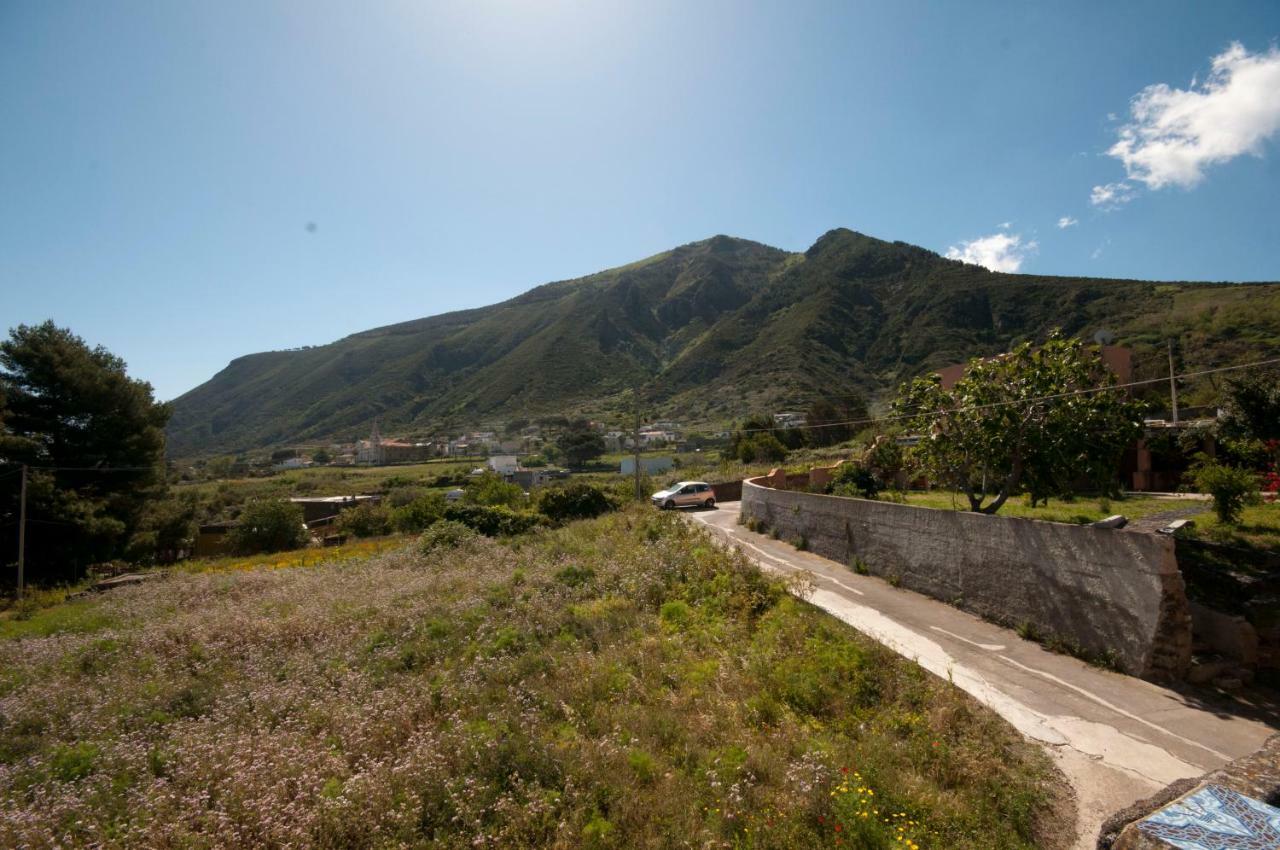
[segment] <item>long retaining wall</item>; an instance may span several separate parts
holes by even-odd
[[[782,539],[799,542],[814,553],[888,579],[910,589],[1010,626],[1027,625],[1043,636],[1068,641],[1093,654],[1112,657],[1123,672],[1151,678],[1182,678],[1191,664],[1191,621],[1185,590],[1174,554],[1174,542],[1168,536],[936,509],[778,489],[764,485],[780,483],[768,476],[744,481],[741,508],[743,517],[761,522]]]

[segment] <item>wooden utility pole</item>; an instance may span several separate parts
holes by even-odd
[[[640,391],[638,387],[635,392],[635,411],[633,437],[635,497],[637,501],[643,501],[640,462],[640,442],[639,438],[641,423]]]
[[[21,470],[20,501],[19,532],[17,587],[17,599],[22,600],[24,593],[25,541],[26,519],[27,471],[27,465],[23,464]]]
[[[1172,422],[1176,425],[1179,421],[1179,413],[1174,363],[1172,348],[1172,340],[1168,340],[1167,345],[1169,368],[1169,376],[1172,411]]]

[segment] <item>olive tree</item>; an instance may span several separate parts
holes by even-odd
[[[1114,386],[1115,378],[1096,354],[1085,349],[1083,342],[1054,334],[1040,347],[1025,343],[1001,357],[971,360],[962,378],[945,390],[938,375],[917,379],[902,387],[894,409],[921,438],[914,452],[915,461],[930,477],[965,494],[972,511],[990,514],[997,512],[1010,496],[1025,490],[1035,500],[1071,493],[1078,481],[1101,487],[1112,486],[1122,453],[1141,433],[1140,407]]]

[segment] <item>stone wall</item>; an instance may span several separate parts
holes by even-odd
[[[742,513],[788,540],[819,555],[894,581],[905,587],[1010,626],[1027,625],[1042,636],[1059,638],[1095,655],[1110,656],[1125,673],[1156,678],[1182,678],[1189,666],[1191,650],[1190,613],[1172,542],[1168,536],[935,509],[770,488],[768,476],[743,482]]]

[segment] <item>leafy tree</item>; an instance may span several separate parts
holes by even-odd
[[[128,377],[124,361],[100,346],[91,347],[70,331],[48,322],[35,326],[19,325],[0,346],[0,463],[33,466],[28,486],[27,573],[33,583],[75,579],[91,564],[123,556],[150,502],[164,491],[164,428],[170,416],[169,406],[155,402],[150,385]],[[19,489],[12,478],[0,485],[0,541],[6,562],[16,556]]]
[[[874,500],[882,488],[880,480],[870,468],[862,463],[847,462],[840,465],[826,489],[828,494],[843,496],[853,496]]]
[[[443,515],[447,502],[443,494],[437,492],[426,494],[393,511],[392,522],[397,531],[410,533],[423,531],[440,519]]]
[[[883,434],[876,437],[868,447],[863,456],[862,462],[872,473],[883,487],[893,487],[898,474],[904,467],[904,452],[893,436]]]
[[[228,542],[232,550],[239,554],[255,554],[289,550],[303,547],[309,542],[310,536],[303,523],[303,509],[298,505],[284,500],[255,500],[249,502],[239,516],[237,524],[228,534]]]
[[[343,511],[339,514],[336,525],[340,532],[362,538],[384,536],[391,533],[393,522],[392,511],[384,505],[368,501]]]
[[[786,459],[788,452],[787,447],[772,433],[750,434],[738,442],[737,458],[745,463],[780,462]]]
[[[812,402],[806,413],[806,439],[810,446],[822,447],[844,442],[852,438],[858,426],[849,423],[869,418],[865,401],[860,395],[851,395],[833,400],[826,398],[819,398]]]
[[[1223,435],[1239,439],[1266,440],[1280,440],[1280,376],[1274,375],[1253,375],[1227,382],[1227,396],[1222,424]]]
[[[465,488],[464,501],[470,504],[496,506],[500,505],[515,508],[525,507],[526,499],[524,491],[519,485],[507,482],[499,475],[491,471],[478,476]]]
[[[193,549],[198,528],[197,517],[199,506],[196,498],[189,497],[157,499],[149,503],[140,523],[130,542],[127,553],[130,560],[140,562],[172,563]]]
[[[963,377],[950,389],[943,389],[938,375],[917,379],[903,387],[894,408],[922,438],[914,456],[931,478],[965,493],[972,511],[995,514],[1010,496],[1024,489],[1035,499],[1070,493],[1079,479],[1101,486],[1113,481],[1121,454],[1140,434],[1140,410],[1114,386],[1115,377],[1079,340],[1061,338],[1055,332],[1041,348],[1024,343],[1002,357],[971,360]]]
[[[606,447],[602,436],[585,422],[578,422],[572,424],[562,432],[557,440],[556,445],[571,468],[580,469],[589,462],[603,455]]]
[[[312,461],[318,465],[326,465],[332,462],[332,456],[327,449],[322,448],[315,451],[312,455]]]

